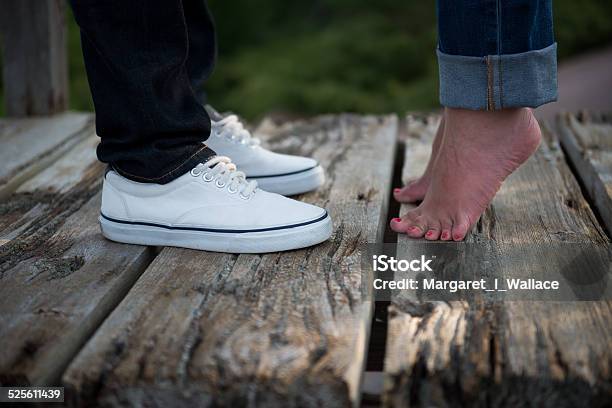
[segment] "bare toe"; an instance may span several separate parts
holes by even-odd
[[[470,227],[469,223],[465,222],[461,222],[461,223],[454,224],[452,230],[452,239],[455,241],[460,241],[464,240],[464,239],[467,234]]]
[[[394,188],[394,197],[398,202],[405,203],[414,203],[420,201],[424,198],[429,183],[422,179],[418,179],[410,182],[402,188]]]
[[[392,218],[390,225],[393,230],[400,233],[407,233],[408,228],[414,225],[416,218],[420,216],[420,211],[418,207],[406,213],[400,218]]]
[[[448,220],[442,221],[440,238],[443,241],[447,241],[451,240],[452,223]]]
[[[405,233],[409,225],[403,222],[402,218],[393,218],[390,223],[390,226],[393,231],[400,233]]]
[[[433,228],[431,226],[425,235],[425,239],[427,240],[434,241],[439,239],[440,235],[441,232],[439,228]]]
[[[424,235],[427,228],[426,226],[414,225],[412,225],[407,229],[406,234],[412,238],[422,238]]]
[[[406,234],[412,238],[422,238],[428,229],[428,223],[426,219],[417,211],[413,211],[406,214],[406,221],[409,226],[406,231]]]
[[[447,241],[451,240],[451,230],[449,229],[443,229],[441,235],[441,240],[443,241]]]

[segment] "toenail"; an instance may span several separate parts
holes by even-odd
[[[448,239],[449,235],[447,232],[445,232],[442,234],[442,238],[444,239]]]
[[[399,188],[395,188],[394,191],[394,193],[398,193],[402,190]]]
[[[401,218],[393,218],[392,220],[395,222],[401,222]]]
[[[432,237],[433,233],[432,231],[428,231],[426,234],[426,236],[430,237],[431,235]]]

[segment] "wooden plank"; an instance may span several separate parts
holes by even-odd
[[[67,57],[66,48],[65,2],[61,0],[2,0],[2,12],[0,16],[3,62],[3,81],[5,108],[8,116],[48,115],[66,110],[68,105]]]
[[[304,195],[300,199],[326,207],[334,221],[334,236],[327,242],[309,249],[261,255],[227,255],[176,249],[164,249],[134,287],[125,300],[111,315],[69,368],[64,378],[65,385],[79,397],[79,403],[91,403],[93,398],[104,404],[145,405],[148,401],[175,406],[249,405],[272,406],[337,406],[358,405],[373,303],[362,298],[361,285],[370,275],[362,276],[360,243],[380,242],[384,231],[398,121],[394,116],[384,118],[342,115],[321,117],[313,120],[277,126],[266,120],[258,132],[271,133],[269,142],[285,151],[313,156],[327,169],[327,183],[317,191]]]
[[[100,234],[97,218],[99,213],[101,184],[103,165],[95,159],[95,147],[99,139],[91,133],[62,158],[20,187],[0,208],[0,384],[7,385],[57,385],[63,371],[82,345],[121,299],[152,259],[154,250],[143,247],[116,244],[106,240]]]
[[[62,211],[66,216],[75,211],[97,192],[100,186],[102,164],[97,162],[95,152],[96,146],[99,140],[96,135],[92,134],[73,148],[70,152],[32,179],[27,181],[1,206],[2,210],[0,220],[0,244],[4,245],[15,239],[23,239],[22,233],[37,224],[41,224],[41,217],[47,216],[50,211]],[[63,199],[66,194],[70,201],[57,205],[57,201]],[[75,200],[75,193],[83,193]]]
[[[568,114],[558,118],[557,127],[561,142],[577,172],[577,176],[581,181],[604,224],[609,234],[612,234],[612,121],[597,120],[585,114],[581,116],[581,121],[575,116]]]
[[[0,119],[0,183],[0,201],[4,200],[24,182],[63,156],[84,138],[94,133],[94,119],[92,114],[68,112],[48,118],[6,119]]]
[[[610,402],[612,358],[612,303],[608,301],[579,302],[575,301],[518,301],[496,302],[481,298],[452,301],[420,301],[410,291],[401,291],[393,296],[390,307],[383,402],[388,407],[423,406],[602,406]],[[501,267],[491,271],[503,277],[518,266],[511,250],[518,248],[532,248],[518,261],[534,267],[536,279],[542,260],[534,259],[534,253],[546,253],[547,246],[567,242],[580,243],[609,249],[609,241],[581,193],[580,188],[567,165],[556,141],[549,139],[529,161],[509,178],[464,244],[440,243],[435,245],[463,246],[464,252],[471,248],[489,256],[486,260]],[[413,154],[420,159],[427,149],[422,140],[433,140],[435,126],[409,120],[409,134],[418,134],[407,139],[405,178],[417,177],[425,165],[414,166]],[[468,255],[452,268],[456,277],[485,269]],[[400,236],[398,240],[398,258],[408,258],[423,242]],[[581,265],[585,274],[589,271],[587,266]],[[609,265],[597,265],[605,270]]]

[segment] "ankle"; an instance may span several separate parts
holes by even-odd
[[[451,131],[451,135],[461,135],[466,138],[478,138],[481,136],[488,140],[497,143],[505,136],[515,139],[524,139],[528,138],[539,143],[540,135],[540,128],[538,122],[530,108],[514,108],[495,111],[479,111],[463,109],[446,108],[446,125]],[[492,133],[498,137],[490,137]]]
[[[480,123],[505,124],[518,122],[528,118],[529,115],[533,116],[531,109],[527,108],[509,108],[493,111],[473,110],[457,108],[446,108],[445,111],[446,122],[459,122],[475,121]]]

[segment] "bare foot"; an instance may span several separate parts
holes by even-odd
[[[398,202],[405,203],[410,203],[422,201],[429,187],[431,181],[433,170],[433,165],[437,156],[443,138],[445,117],[444,113],[438,127],[432,146],[432,151],[425,171],[421,177],[417,179],[411,180],[403,187],[394,189],[394,197]]]
[[[396,218],[391,221],[391,228],[397,232],[405,233],[414,238],[424,237],[428,240],[450,240],[461,241],[486,209],[501,186],[503,181],[533,154],[539,145],[541,138],[539,125],[530,109],[522,108],[490,112],[455,109],[447,109],[444,136],[433,170],[430,187],[421,205],[410,211],[401,218]]]

